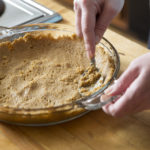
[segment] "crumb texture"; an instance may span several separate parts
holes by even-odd
[[[4,42],[0,44],[0,105],[5,106],[19,108],[44,108],[48,107],[61,105],[81,98],[78,89],[78,82],[81,77],[81,74],[89,67],[90,63],[86,56],[86,54],[83,41],[74,35],[70,36],[63,36],[55,38],[50,34],[35,34],[27,33],[25,36],[15,40],[12,42]],[[113,68],[114,66],[111,61],[108,61],[110,56],[104,52],[103,48],[97,46],[96,55],[97,53],[96,59],[101,61],[101,69],[103,64]],[[107,69],[107,73],[111,78],[114,69],[109,69],[109,72]],[[92,81],[86,81],[88,85]]]

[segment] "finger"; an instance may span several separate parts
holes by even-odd
[[[102,109],[106,114],[111,115],[111,112],[109,112],[108,105],[107,105],[103,107],[102,108]]]
[[[140,90],[141,92],[141,87],[137,85],[142,85],[143,79],[144,78],[140,75],[137,79],[132,82],[132,83],[126,91],[123,96],[118,99],[114,104],[110,104],[107,108],[108,109],[107,111],[113,116],[122,116],[133,113],[140,104],[141,102],[140,103],[141,98],[139,98],[139,95],[141,95]]]
[[[110,113],[108,108],[109,106],[110,105],[116,102],[119,98],[114,99],[112,102],[110,102],[104,106],[102,108],[105,113],[111,115],[111,111]],[[108,95],[103,94],[105,95],[103,95],[100,97],[100,101],[103,102],[109,99],[110,98],[112,97]]]
[[[142,80],[143,80],[140,85],[140,89],[137,94],[138,99],[140,99],[140,104],[138,106],[137,108],[136,106],[135,113],[140,112],[144,110],[150,109],[150,99],[149,101],[150,93],[149,95],[150,84],[148,84],[150,81],[149,76],[150,75],[144,72],[141,72]]]
[[[82,37],[82,33],[81,24],[81,12],[82,14],[81,9],[79,3],[75,1],[74,3],[75,17],[75,22],[77,35],[80,37]]]
[[[106,29],[110,23],[113,18],[118,14],[118,12],[122,9],[124,1],[122,0],[123,1],[118,3],[117,1],[105,1],[105,2],[102,8],[100,9],[102,9],[102,13],[99,16],[97,20],[96,26],[95,28],[96,38],[96,42],[101,39]]]
[[[106,29],[110,23],[111,21],[117,13],[116,11],[107,5],[104,5],[102,13],[101,13],[97,19],[97,22],[95,28],[96,38],[96,42],[101,39]]]
[[[110,99],[110,96],[103,94],[100,98],[101,103],[102,102],[105,102],[109,97]],[[109,104],[106,104],[106,105],[102,107],[103,111],[107,114],[111,114],[109,113],[107,108]],[[112,103],[112,102],[111,101],[111,103]]]
[[[95,30],[95,25],[96,17],[94,13],[90,13],[92,12],[91,10],[84,7],[82,7],[82,16],[81,20],[82,28],[82,32],[85,44],[85,48],[87,51],[88,56],[89,58],[93,58],[95,54],[95,33],[94,28]]]
[[[114,96],[115,95],[119,95],[125,92],[126,90],[137,77],[139,74],[139,69],[134,66],[135,65],[130,65],[127,69],[114,84],[115,85],[113,85],[109,88],[106,90],[105,91],[106,94]]]

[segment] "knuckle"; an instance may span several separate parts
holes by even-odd
[[[83,4],[84,6],[87,5],[87,1],[89,0],[80,0],[82,6]]]
[[[120,91],[120,88],[121,90],[124,83],[121,79],[120,81],[115,84],[114,87],[113,91],[116,92],[116,91]]]
[[[117,7],[110,5],[108,5],[107,8],[108,12],[112,15],[114,15],[118,13],[119,11]]]
[[[134,67],[136,64],[136,59],[130,63],[130,66]]]
[[[111,116],[116,117],[117,117],[118,114],[116,109],[115,106],[109,106],[108,105],[107,110]]]
[[[137,65],[137,61],[135,60],[131,62],[129,66],[130,70],[135,71],[133,72],[138,73],[140,69],[141,68]]]
[[[133,60],[129,65],[130,69],[131,68],[135,67],[135,62]]]
[[[80,0],[80,2],[81,6],[89,9],[90,7],[91,9],[91,5],[94,3],[90,0]]]
[[[142,77],[146,79],[147,78],[148,80],[149,76],[149,66],[145,66],[147,67],[143,67],[140,72],[140,73],[144,73],[142,75],[144,76]]]

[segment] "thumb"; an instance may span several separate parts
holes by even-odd
[[[137,77],[139,74],[138,68],[137,68],[132,65],[131,64],[128,68],[115,83],[110,87],[106,90],[105,89],[105,94],[113,96],[115,95],[119,95],[125,92],[126,90],[130,85]]]

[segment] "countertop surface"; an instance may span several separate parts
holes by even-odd
[[[87,115],[86,115],[78,119],[62,124],[53,126],[43,127],[26,127],[16,126],[0,123],[0,150],[71,150],[107,150],[146,150],[150,149],[150,111],[142,112],[134,115],[121,118],[114,118],[105,114],[105,113],[99,110],[88,113]],[[113,44],[120,54],[121,66],[120,70],[120,74],[124,71],[132,60],[141,55],[148,52],[148,49],[137,43],[128,38],[126,38],[119,34],[109,29],[108,29],[104,36]],[[36,1],[59,13],[63,16],[63,20],[61,23],[70,25],[74,27],[75,21],[74,13],[68,0],[38,0]]]

